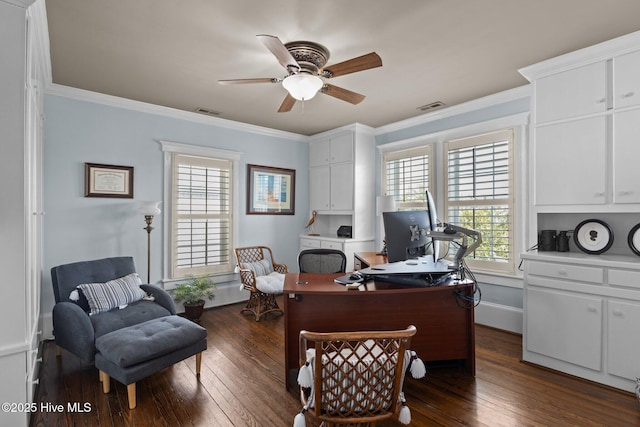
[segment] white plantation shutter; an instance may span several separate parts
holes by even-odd
[[[386,195],[394,196],[397,209],[402,210],[424,209],[426,205],[426,192],[427,188],[434,194],[433,181],[432,152],[432,144],[420,147],[385,153],[383,157],[383,187]]]
[[[450,141],[445,144],[446,167],[445,180],[445,207],[447,222],[480,231],[482,235],[483,243],[467,260],[470,266],[483,269],[507,272],[513,271],[514,198],[513,161],[513,130],[506,130],[483,135]]]
[[[174,153],[172,166],[172,278],[183,277],[189,274],[198,275],[233,271],[232,236],[232,170],[233,164],[231,160],[192,156]]]

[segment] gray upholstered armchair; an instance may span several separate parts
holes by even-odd
[[[53,309],[53,321],[55,341],[58,346],[67,350],[87,363],[93,363],[96,352],[95,342],[97,338],[113,331],[165,316],[174,315],[176,311],[174,301],[166,291],[154,285],[140,284],[132,257],[115,257],[97,260],[80,262],[52,267],[51,272],[54,294],[56,303]],[[135,278],[119,293],[130,300],[135,301],[109,309],[108,305],[110,297],[108,293],[87,299],[83,292],[78,292],[77,288],[84,284],[103,284],[109,282],[115,282],[124,277]],[[146,293],[154,298],[145,297],[139,300],[140,295]]]

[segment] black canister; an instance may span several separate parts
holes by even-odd
[[[539,251],[556,251],[557,245],[556,241],[557,237],[556,234],[556,230],[542,230],[539,235],[538,248]]]
[[[567,231],[561,231],[558,233],[557,240],[557,251],[560,252],[568,252],[569,250],[569,236],[567,235]]]

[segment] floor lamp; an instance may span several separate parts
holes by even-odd
[[[154,216],[159,215],[161,211],[158,205],[162,202],[155,201],[143,201],[140,207],[139,212],[144,215],[147,226],[142,229],[147,230],[147,283],[151,283],[150,278],[150,237],[153,227],[151,226]]]

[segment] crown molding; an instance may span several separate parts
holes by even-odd
[[[531,85],[527,84],[516,88],[500,92],[433,112],[418,116],[379,127],[375,129],[375,135],[380,135],[402,130],[416,126],[446,118],[463,114],[500,104],[520,99],[531,97]]]
[[[203,124],[267,136],[284,139],[302,142],[306,142],[309,138],[304,135],[248,124],[221,118],[205,116],[200,114],[128,99],[70,87],[53,83],[46,87],[45,91],[47,94],[130,110]]]
[[[472,124],[428,134],[421,135],[407,139],[389,142],[384,144],[378,145],[377,149],[382,153],[413,148],[427,144],[442,142],[447,140],[456,139],[487,133],[506,128],[520,126],[527,126],[529,121],[529,112],[523,112],[482,122]]]
[[[20,7],[26,9],[30,7],[36,0],[0,0],[1,2]]]
[[[28,8],[27,13],[31,20],[34,36],[35,51],[38,58],[37,63],[40,68],[40,74],[46,89],[52,83],[52,73],[51,69],[49,35],[48,22],[46,12],[45,0],[40,0],[35,2],[32,6]]]
[[[592,63],[602,61],[637,50],[640,45],[640,31],[638,31],[588,47],[581,49],[562,55],[519,69],[518,72],[530,81],[532,81],[545,76]]]

